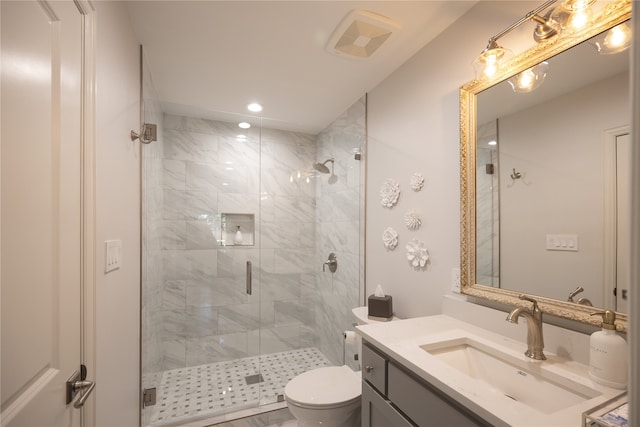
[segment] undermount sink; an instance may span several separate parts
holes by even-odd
[[[600,392],[544,369],[542,365],[549,362],[535,362],[523,360],[501,351],[468,337],[463,337],[423,345],[419,347],[446,364],[474,380],[482,382],[487,385],[487,391],[500,394],[538,411],[549,414],[600,395]]]

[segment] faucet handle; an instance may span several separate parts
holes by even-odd
[[[584,288],[580,286],[578,286],[574,291],[569,294],[567,301],[570,302],[574,302],[573,296],[574,297],[578,294],[584,291]]]
[[[531,302],[533,303],[533,311],[537,311],[538,309],[538,305],[537,300],[527,296],[528,295],[521,294],[520,296],[519,294],[519,299]]]

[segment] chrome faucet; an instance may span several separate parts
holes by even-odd
[[[543,312],[539,308],[536,300],[525,295],[520,295],[519,298],[533,303],[533,306],[531,310],[524,307],[517,307],[509,313],[506,319],[509,322],[517,324],[520,316],[524,316],[527,321],[527,331],[528,329],[527,342],[528,347],[525,353],[526,356],[536,360],[546,360],[546,357],[543,352],[544,344],[543,338],[542,317]]]

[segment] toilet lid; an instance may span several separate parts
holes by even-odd
[[[287,383],[285,390],[285,395],[288,400],[305,405],[322,406],[327,406],[338,405],[355,399],[359,399],[362,389],[360,376],[359,376],[347,366],[342,366],[338,367],[325,367],[311,370],[297,376]]]

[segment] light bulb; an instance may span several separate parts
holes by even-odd
[[[547,74],[548,74],[549,67],[548,62],[544,61],[535,66],[525,70],[508,80],[508,82],[514,92],[519,93],[527,93],[533,91],[542,84]]]
[[[587,26],[591,20],[591,9],[580,9],[573,13],[569,20],[568,25],[572,31],[578,31]]]
[[[494,46],[491,45],[480,54],[473,63],[476,73],[477,78],[492,78],[498,71],[504,62],[512,56],[512,52],[510,50],[497,46],[494,41]]]
[[[623,23],[609,30],[604,40],[604,44],[607,48],[612,49],[618,49],[628,43],[631,37],[631,32],[628,26]]]
[[[516,80],[517,84],[520,89],[526,89],[531,87],[535,79],[535,75],[531,69],[528,69],[519,74],[519,76]]]
[[[608,31],[593,38],[590,42],[600,54],[613,54],[621,52],[625,50],[631,46],[632,35],[630,27],[625,22],[614,27]]]

